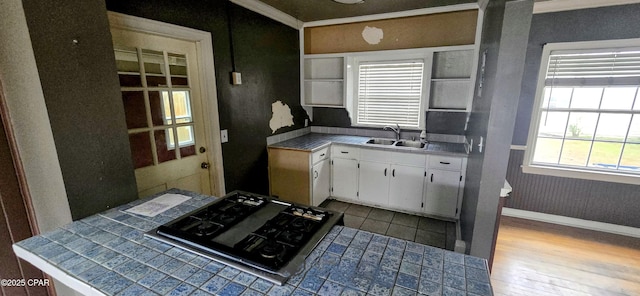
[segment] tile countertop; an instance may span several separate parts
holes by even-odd
[[[467,152],[463,143],[434,142],[432,141],[428,142],[425,148],[415,148],[388,146],[369,144],[365,144],[371,137],[345,135],[314,133],[310,133],[292,139],[276,143],[269,145],[269,147],[310,151],[314,151],[322,148],[332,143],[360,146],[375,149],[381,149],[395,151],[432,154],[440,154],[460,156],[467,156]]]
[[[123,211],[152,198],[144,199],[79,220],[50,232],[14,244],[16,254],[61,282],[86,295],[454,295],[493,295],[486,260],[420,244],[336,225],[307,258],[304,266],[282,287],[233,268],[146,237],[143,233],[212,201],[214,198],[180,190],[172,189],[166,192],[188,195],[191,199],[153,218],[148,218]]]

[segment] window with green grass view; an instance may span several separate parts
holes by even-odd
[[[590,42],[551,44],[545,46],[536,103],[533,114],[526,159],[529,166],[547,167],[555,169],[587,172],[591,174],[609,174],[608,181],[615,175],[640,176],[640,43],[636,40],[625,40],[629,45],[636,44],[638,46],[610,47],[611,43],[599,42]],[[592,175],[589,179],[600,179]],[[578,174],[569,177],[582,177]]]

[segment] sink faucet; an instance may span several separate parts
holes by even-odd
[[[400,139],[400,134],[401,130],[398,123],[395,128],[391,126],[386,126],[382,129],[387,130],[391,130],[395,132],[396,136],[396,141],[399,141]]]

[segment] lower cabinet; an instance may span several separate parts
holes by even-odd
[[[424,209],[425,213],[444,217],[453,218],[457,217],[459,204],[459,200],[461,193],[461,188],[462,176],[460,171],[451,171],[435,169],[428,170],[425,188],[425,200]]]
[[[312,206],[319,206],[325,200],[330,196],[330,192],[331,170],[330,159],[324,159],[317,163],[313,167],[312,176],[313,180],[312,197]]]
[[[391,173],[389,164],[369,161],[360,161],[359,176],[359,188],[358,196],[359,200],[373,205],[382,206],[388,206],[389,202],[389,184],[390,182],[389,177]]]
[[[358,184],[358,162],[356,159],[338,158],[333,158],[331,168],[331,196],[339,198],[354,200],[357,200]]]
[[[306,151],[268,147],[268,154],[270,190],[270,195],[286,201],[307,205],[312,205],[317,206],[330,196],[330,162],[328,148],[321,149],[313,153]]]
[[[389,190],[389,205],[390,207],[413,212],[419,212],[422,210],[423,202],[423,187],[425,171],[425,167],[419,167],[399,165],[391,165],[391,176]]]

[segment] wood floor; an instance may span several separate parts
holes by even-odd
[[[515,296],[520,295],[640,295],[640,239],[521,219],[502,216],[491,277],[495,295]]]

